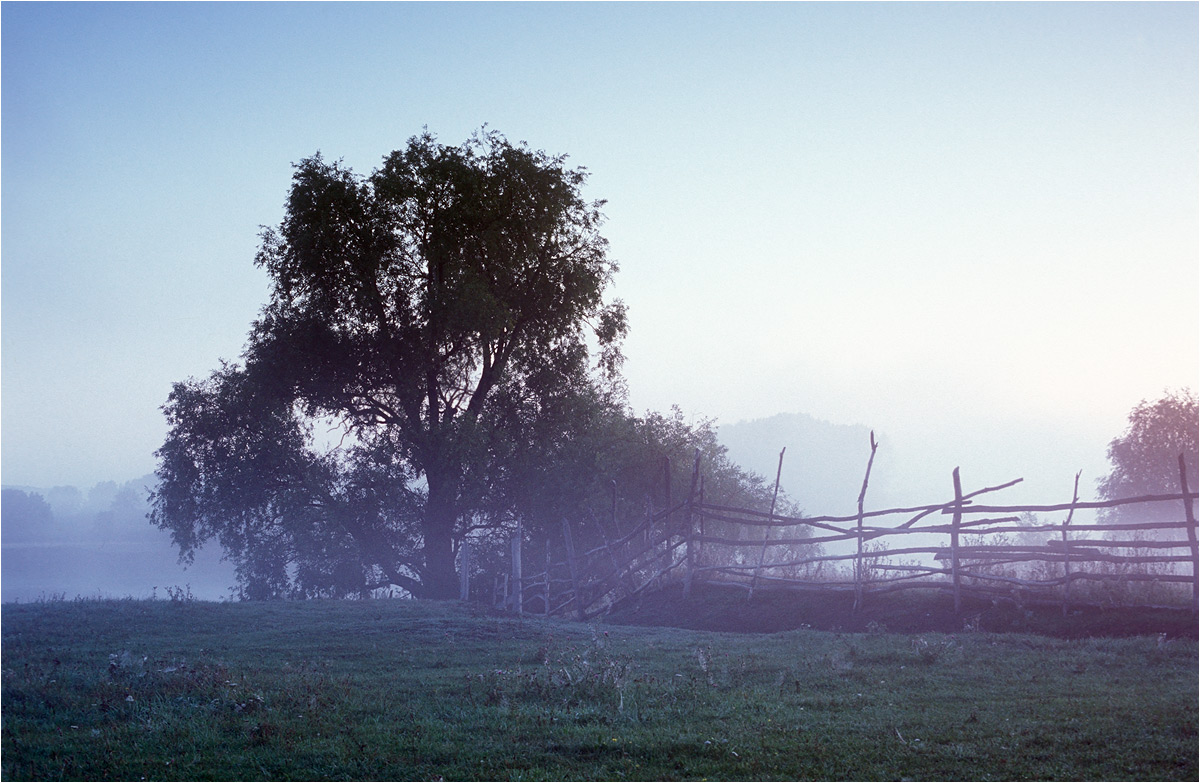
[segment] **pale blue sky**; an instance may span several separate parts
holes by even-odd
[[[1200,378],[1197,4],[833,4],[23,4],[2,4],[2,430],[4,483],[42,485],[122,480],[150,471],[165,430],[159,410],[173,381],[207,374],[221,357],[235,359],[268,288],[252,264],[259,226],[279,223],[293,163],[319,150],[366,173],[426,125],[446,143],[458,143],[483,123],[592,170],[587,196],[608,199],[606,234],[621,268],[614,291],[630,305],[627,375],[634,410],[681,408],[729,422],[791,410],[888,431],[938,475],[982,450],[1008,454],[1022,472],[1065,471],[1053,454],[1090,455],[1102,467],[1104,447],[1137,401]]]

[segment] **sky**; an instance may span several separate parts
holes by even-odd
[[[320,151],[366,175],[425,126],[446,144],[458,144],[483,124],[590,170],[584,196],[607,200],[604,233],[620,269],[611,292],[630,307],[625,372],[635,413],[680,406],[686,415],[729,423],[790,412],[879,429],[908,461],[909,475],[945,476],[960,463],[972,486],[1014,478],[1007,470],[1044,477],[1068,497],[1074,471],[1086,467],[1093,482],[1131,407],[1168,389],[1200,386],[1200,247],[1198,6],[1194,3],[736,4],[390,4],[28,4],[1,5],[2,69],[0,469],[4,485],[41,486],[122,481],[151,472],[166,430],[160,410],[174,381],[208,375],[222,359],[236,359],[269,286],[253,263],[260,227],[279,224],[294,162]]]

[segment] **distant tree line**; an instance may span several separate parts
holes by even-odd
[[[9,544],[158,539],[146,525],[146,517],[149,510],[148,490],[157,481],[153,474],[145,477],[120,484],[113,481],[100,482],[86,491],[73,486],[58,486],[47,489],[7,487],[0,490],[3,524],[3,543]]]

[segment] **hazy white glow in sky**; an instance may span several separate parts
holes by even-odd
[[[279,223],[293,163],[319,150],[365,174],[425,125],[446,143],[458,143],[483,123],[592,170],[588,196],[608,199],[606,234],[621,268],[614,291],[630,305],[627,375],[634,410],[681,408],[728,422],[790,410],[937,442],[948,453],[1012,447],[1003,436],[1035,426],[1086,435],[1100,452],[1138,401],[1170,387],[1198,386],[1200,261],[1197,4],[464,4],[4,4],[2,24],[2,435],[4,484],[86,484],[148,473],[165,430],[159,409],[173,381],[209,373],[221,357],[234,359],[267,292],[266,277],[252,266],[259,226]],[[1022,464],[1063,444],[1025,442]]]

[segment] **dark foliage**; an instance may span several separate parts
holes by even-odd
[[[4,488],[0,493],[2,500],[3,535],[6,542],[33,540],[46,537],[51,531],[54,521],[51,508],[42,495],[36,492],[28,492],[14,488]]]
[[[1098,482],[1098,493],[1102,498],[1109,499],[1155,494],[1176,494],[1180,492],[1179,456],[1183,454],[1188,467],[1189,491],[1197,491],[1197,467],[1200,456],[1198,433],[1200,421],[1195,393],[1185,389],[1173,393],[1168,392],[1159,400],[1152,402],[1144,400],[1130,412],[1128,429],[1108,446],[1108,457],[1112,467],[1111,472]],[[1107,519],[1115,521],[1184,520],[1184,508],[1178,503],[1159,503],[1147,505],[1122,506],[1102,512]]]
[[[207,379],[176,384],[164,409],[171,429],[158,455],[160,483],[151,519],[171,534],[185,559],[204,541],[215,537],[237,563],[244,596],[345,595],[393,584],[421,597],[456,596],[455,549],[468,530],[506,524],[527,494],[532,452],[542,457],[564,448],[584,410],[612,408],[619,390],[620,342],[626,330],[623,304],[602,299],[615,268],[599,230],[602,203],[582,200],[583,170],[483,131],[459,147],[441,146],[428,132],[412,139],[367,179],[318,155],[297,164],[283,222],[277,230],[265,230],[257,260],[274,281],[271,299],[253,328],[241,362],[223,365]],[[593,364],[588,341],[599,350]]]

